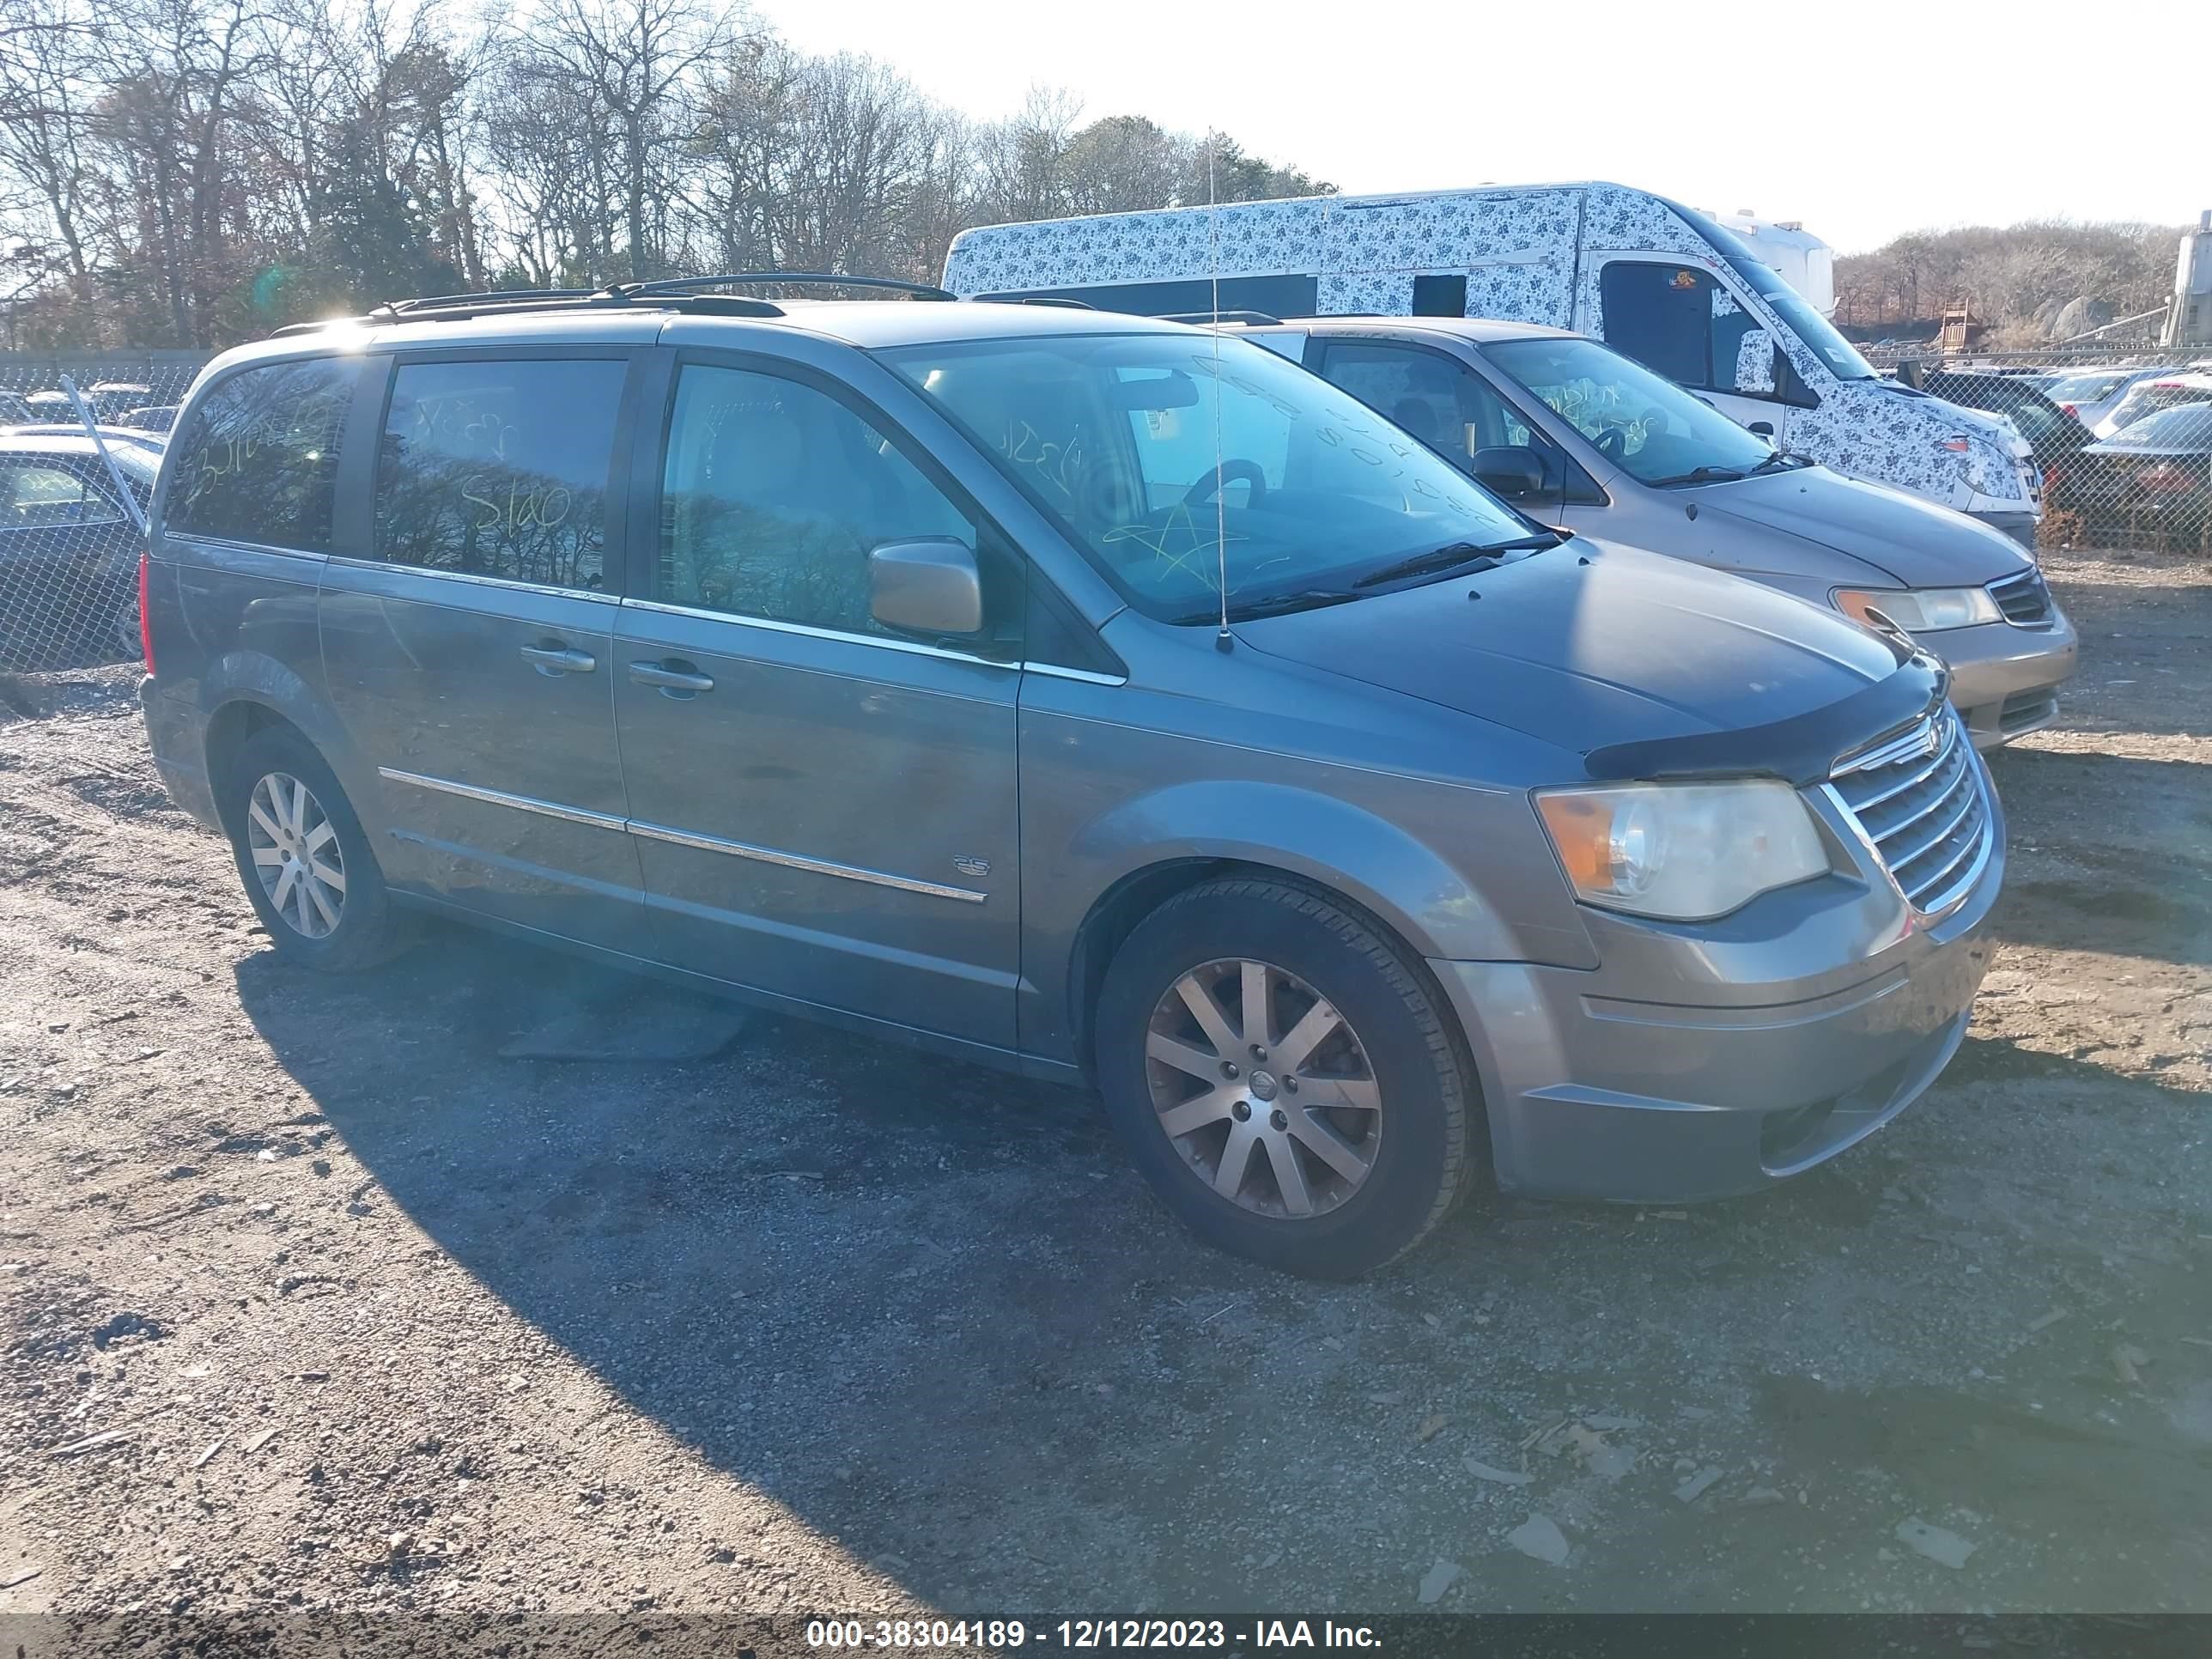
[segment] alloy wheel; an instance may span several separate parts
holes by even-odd
[[[246,838],[255,872],[273,909],[289,927],[308,939],[325,938],[340,924],[347,887],[343,857],[335,827],[318,799],[304,782],[283,772],[270,772],[258,779],[249,796]]]
[[[1383,1125],[1382,1093],[1365,1049],[1346,1018],[1301,977],[1273,964],[1245,958],[1221,958],[1201,964],[1177,978],[1158,1000],[1146,1032],[1147,1080],[1158,1125],[1188,1164],[1221,1196],[1255,1213],[1297,1220],[1320,1216],[1343,1205],[1364,1183],[1373,1169]]]

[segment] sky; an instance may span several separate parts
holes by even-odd
[[[1082,100],[1085,118],[1139,112],[1176,131],[1224,130],[1251,151],[1358,193],[1598,178],[1650,190],[1702,209],[1798,221],[1842,252],[1864,251],[1905,231],[2054,217],[2191,224],[2212,203],[2212,95],[2147,67],[2212,58],[2212,11],[2197,0],[2102,0],[2092,9],[2039,0],[1830,0],[1724,6],[1705,0],[1359,6],[1092,3],[1066,10],[1006,0],[753,0],[761,17],[803,50],[863,52],[890,64],[933,98],[982,118],[1012,114],[1032,85],[1066,88]],[[2142,67],[2075,71],[2075,57]]]

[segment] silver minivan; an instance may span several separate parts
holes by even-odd
[[[1927,653],[1720,572],[1543,529],[1340,390],[1246,340],[1123,315],[932,301],[768,304],[697,283],[424,302],[230,351],[204,372],[182,412],[152,508],[143,708],[155,760],[175,799],[229,838],[245,890],[280,952],[311,969],[362,969],[404,945],[409,911],[440,913],[770,1007],[1097,1091],[1165,1205],[1213,1244],[1300,1273],[1357,1274],[1412,1246],[1485,1170],[1509,1191],[1661,1201],[1765,1188],[1850,1146],[1917,1098],[1958,1047],[1983,970],[2005,855],[2002,810]]]
[[[1321,319],[1250,329],[1250,336],[1348,390],[1542,522],[1731,571],[1866,622],[1875,611],[1948,662],[1954,699],[1978,747],[1991,748],[2055,720],[2059,686],[2075,671],[2078,640],[2032,557],[2011,538],[1971,517],[1884,484],[1852,478],[1771,446],[1686,391],[1611,348],[1582,336],[1531,325],[1454,319]]]

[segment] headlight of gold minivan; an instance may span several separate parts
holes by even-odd
[[[2002,620],[2002,613],[1991,594],[1982,586],[1901,590],[1836,590],[1832,596],[1836,607],[1856,621],[1869,625],[1869,611],[1878,611],[1905,631],[1914,633],[1944,630]]]
[[[1830,867],[1820,834],[1802,798],[1788,785],[1773,780],[1671,785],[1646,784],[1539,791],[1534,799],[1540,817],[1577,896],[1589,902],[1644,916],[1674,921],[1707,920],[1728,914],[1764,892],[1825,873]]]

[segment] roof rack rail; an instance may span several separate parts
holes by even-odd
[[[1249,309],[1225,309],[1217,312],[1192,312],[1160,314],[1158,319],[1191,325],[1204,325],[1219,323],[1234,323],[1272,326],[1283,319],[1272,314]]]
[[[1060,308],[1097,310],[1096,307],[1086,301],[1071,297],[1044,295],[1008,295],[1002,298],[993,296],[997,302],[1015,303]]]
[[[951,302],[959,297],[939,286],[894,278],[817,271],[751,270],[740,272],[613,284],[602,292],[633,299],[681,295],[700,289],[742,284],[828,285],[900,292],[917,299]]]
[[[498,289],[425,296],[398,301],[388,301],[372,309],[371,316],[386,312],[398,313],[485,303],[515,303],[549,300],[586,300],[603,290],[580,288]]]

